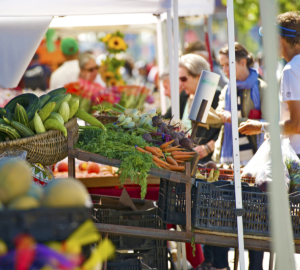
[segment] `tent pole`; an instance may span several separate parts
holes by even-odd
[[[233,0],[227,0],[227,10],[228,32],[229,59],[230,77],[231,101],[231,118],[232,128],[233,150],[234,175],[235,189],[235,194],[237,214],[238,243],[239,251],[239,261],[241,270],[245,270],[244,242],[243,235],[243,219],[242,214],[243,208],[241,192],[240,164],[239,145],[238,121],[237,112],[237,97],[236,78],[235,55],[235,51],[234,44],[235,40],[234,23],[234,17]],[[238,212],[242,212],[239,214]]]
[[[171,10],[168,10],[167,13],[167,33],[168,45],[168,49],[169,69],[170,80],[171,94],[171,101],[172,115],[174,115],[176,111],[176,99],[175,95],[176,95],[175,91],[174,78],[174,66],[173,55],[172,36],[172,29],[171,14]]]
[[[174,49],[174,98],[175,107],[174,108],[172,103],[172,107],[174,110],[173,109],[172,114],[174,115],[175,119],[180,119],[180,114],[179,97],[180,99],[179,90],[179,45],[178,47],[179,41],[179,32],[178,11],[178,0],[173,0],[173,31],[174,39],[173,43]]]
[[[164,69],[163,49],[162,31],[161,20],[160,15],[157,15],[157,21],[156,25],[157,35],[157,44],[158,62],[158,66],[159,76],[163,73]],[[160,79],[159,82],[160,99],[161,105],[161,112],[163,116],[166,112],[167,111],[166,106],[166,98],[164,92],[163,82]]]
[[[278,37],[277,30],[274,26],[274,18],[277,14],[277,6],[274,0],[261,0],[260,5],[262,17],[262,24],[264,29],[263,44],[266,69],[267,74],[266,79],[268,86],[265,99],[267,103],[263,105],[267,107],[267,121],[270,123],[269,128],[270,133],[272,174],[273,181],[270,184],[269,200],[270,204],[271,226],[272,248],[276,255],[275,269],[288,269],[295,270],[295,266],[294,255],[295,251],[293,238],[290,209],[285,185],[283,169],[280,137],[279,118],[278,93],[278,86],[276,77],[277,57],[279,51],[278,48]]]

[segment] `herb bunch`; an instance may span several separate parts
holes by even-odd
[[[102,131],[104,130],[86,129],[80,132],[79,139],[75,147],[79,148],[83,150],[102,155],[110,159],[118,159],[122,161],[118,173],[121,173],[119,182],[124,183],[126,179],[130,177],[132,181],[133,181],[141,186],[141,198],[144,199],[147,191],[147,179],[150,168],[155,167],[151,156],[137,151],[136,152],[135,145],[143,148],[148,145],[144,139],[141,136],[131,135],[127,133],[109,130],[106,132]]]

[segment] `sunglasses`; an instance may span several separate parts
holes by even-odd
[[[94,70],[98,70],[99,68],[99,66],[96,66],[88,69],[84,69],[89,72],[93,72]]]
[[[179,77],[179,80],[182,82],[186,82],[188,79],[188,77],[186,76],[182,76],[184,77]]]

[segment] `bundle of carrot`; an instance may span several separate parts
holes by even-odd
[[[152,155],[153,162],[155,163],[157,167],[162,168],[169,170],[175,171],[179,171],[183,172],[185,169],[184,163],[191,160],[194,156],[195,152],[187,152],[186,149],[182,148],[180,145],[172,147],[171,145],[174,140],[162,144],[160,147],[149,146],[145,146],[143,150],[142,148],[136,146],[136,150],[140,151],[140,152]]]

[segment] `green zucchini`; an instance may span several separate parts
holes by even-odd
[[[34,119],[32,119],[29,123],[29,128],[34,132],[35,132]]]
[[[55,107],[56,103],[54,102],[49,102],[51,103],[47,103],[38,113],[43,123],[46,120]]]
[[[0,124],[0,132],[6,133],[8,136],[10,140],[20,139],[21,137],[19,133],[18,133],[16,129],[10,126]]]
[[[1,137],[2,141],[6,141],[6,139],[8,136],[6,133],[2,132],[0,132],[0,139]]]
[[[6,125],[10,126],[11,125],[11,121],[4,116],[3,115],[3,119]]]
[[[15,109],[15,117],[17,122],[19,122],[28,127],[29,125],[28,117],[25,109],[21,104],[20,106],[17,102]]]
[[[9,103],[4,107],[6,110],[8,109],[13,112],[17,103],[23,106],[25,109],[27,113],[28,117],[28,121],[30,121],[32,120],[34,116],[36,111],[41,108],[41,102],[39,98],[34,94],[30,93],[26,93],[18,96],[9,101]]]
[[[66,138],[67,136],[67,129],[58,121],[54,119],[47,119],[44,123],[45,128],[47,131],[50,130],[59,130],[63,133]]]
[[[79,99],[75,99],[75,100],[72,101],[74,102],[69,103],[70,111],[69,119],[71,119],[75,114],[79,107]]]
[[[6,123],[3,118],[0,118],[0,124],[6,124]]]
[[[12,127],[16,129],[21,136],[23,138],[30,137],[35,135],[32,130],[28,128],[28,127],[21,123],[16,121],[12,121],[11,124]]]
[[[6,114],[6,109],[2,108],[0,108],[0,117],[4,117],[2,116]]]
[[[39,97],[39,98],[41,102],[41,107],[43,107],[51,97],[50,95],[46,94]]]
[[[6,109],[6,113],[5,116],[9,121],[9,122],[13,121],[13,119],[12,114],[10,109]]]
[[[59,94],[57,95],[52,97],[48,100],[44,106],[45,106],[49,103],[54,102],[58,103],[56,102],[60,101],[63,97],[67,96],[64,94]]]
[[[51,96],[49,97],[54,97],[56,95],[60,94],[64,94],[66,93],[66,89],[63,87],[61,88],[55,89],[47,93],[49,95]]]
[[[64,124],[64,120],[63,118],[59,113],[51,112],[48,118],[46,119],[54,119],[61,123],[63,126]]]
[[[71,98],[72,97],[71,94],[68,94],[66,95],[60,100],[56,102],[56,105],[54,109],[53,108],[53,112],[58,112],[60,108],[62,103],[64,102],[68,102]]]
[[[46,130],[40,117],[37,112],[34,117],[34,127],[37,134],[40,134],[46,132]]]
[[[97,119],[91,115],[89,114],[85,111],[79,108],[78,109],[74,116],[82,120],[83,120],[93,126],[99,127],[100,128],[106,131],[106,129],[104,125]]]

